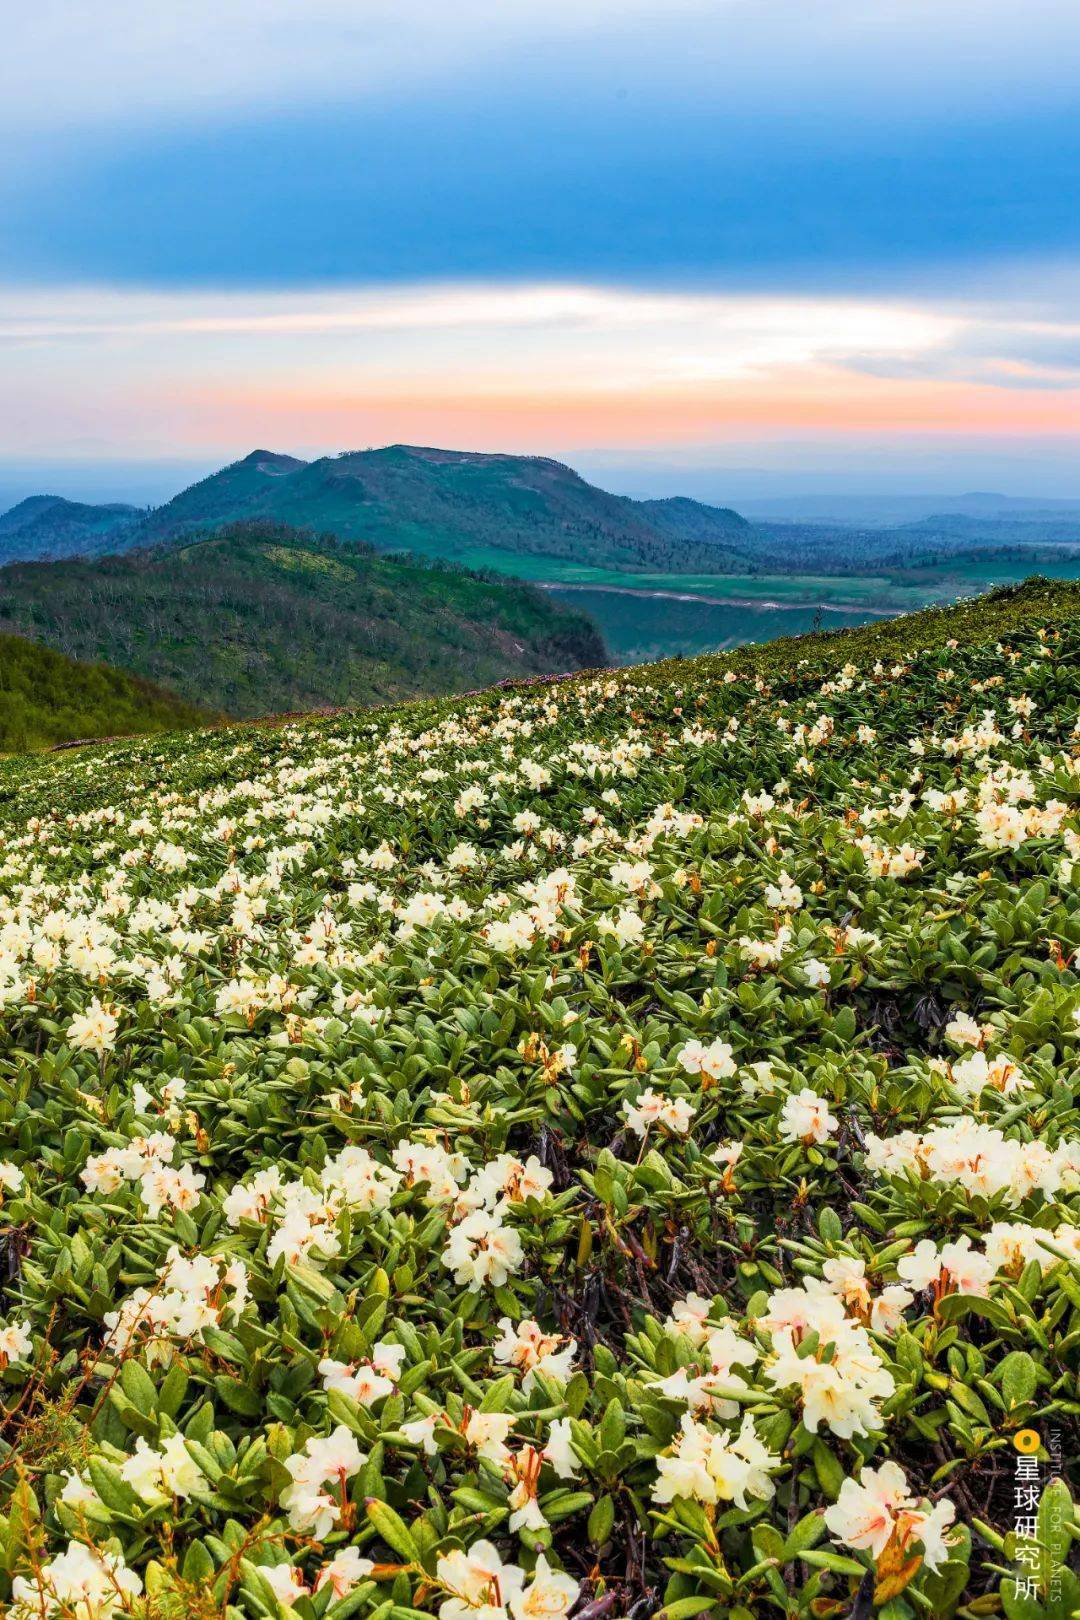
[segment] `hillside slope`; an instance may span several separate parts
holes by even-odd
[[[1080,590],[1037,583],[969,605],[841,635],[369,712],[106,746],[81,755],[0,762],[4,1266],[0,1267],[4,1521],[0,1608],[5,1616],[153,1620],[721,1620],[1066,1620],[1080,1612],[1076,1352],[1080,1337],[1080,933],[1075,874],[1080,845]],[[1019,1479],[1032,1558],[1013,1561]]]
[[[176,730],[216,718],[204,707],[198,707],[131,674],[100,663],[78,662],[52,649],[12,634],[0,634],[0,752],[19,752],[78,739]]]
[[[557,672],[605,663],[605,648],[590,621],[526,586],[374,555],[362,548],[337,546],[279,525],[256,523],[226,528],[206,539],[102,560],[20,564],[0,570],[0,627],[33,637],[82,659],[99,659],[158,681],[191,702],[206,703],[237,717],[457,691],[524,674]]]

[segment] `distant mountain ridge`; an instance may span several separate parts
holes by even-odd
[[[729,573],[747,565],[743,543],[751,527],[734,511],[688,500],[635,501],[592,486],[571,468],[551,458],[443,450],[431,447],[397,445],[308,461],[262,448],[197,482],[149,514],[112,506],[78,508],[51,497],[32,498],[0,519],[0,561],[120,551],[157,544],[183,534],[249,519],[266,519],[366,543],[384,551],[410,550],[431,558],[483,566],[490,556],[539,555],[633,570],[697,569]]]
[[[139,508],[121,503],[89,504],[72,501],[63,497],[44,495],[28,497],[0,516],[0,563],[22,557],[82,554],[90,555],[113,548],[120,537],[133,532],[145,514]]]
[[[751,521],[733,509],[683,497],[638,500],[606,492],[552,458],[397,445],[308,460],[261,448],[191,485],[152,512],[121,505],[88,506],[54,497],[31,497],[0,518],[0,561],[124,552],[240,521],[265,520],[394,551],[513,575],[516,559],[537,559],[633,573],[833,573],[903,568],[913,561],[991,548],[1080,547],[1080,512],[975,493],[957,500],[967,510],[926,514],[884,527],[829,522]]]

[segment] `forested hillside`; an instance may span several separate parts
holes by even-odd
[[[605,647],[589,620],[527,586],[407,559],[379,557],[363,546],[341,546],[273,523],[238,524],[204,538],[113,558],[13,565],[0,570],[0,628],[38,639],[75,658],[105,661],[161,683],[187,700],[240,717],[459,691],[515,675],[557,672],[605,663]]]
[[[0,634],[0,752],[19,752],[77,739],[174,730],[214,718],[205,706],[198,706],[131,674],[100,663],[78,662],[52,649],[11,634]]]

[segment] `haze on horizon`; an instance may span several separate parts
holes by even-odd
[[[854,0],[671,0],[662,8],[635,0],[464,0],[450,11],[426,0],[242,0],[231,6],[105,0],[92,14],[70,0],[45,0],[8,18],[0,80],[0,209],[0,500],[36,491],[153,501],[260,444],[308,456],[396,441],[557,455],[607,487],[639,495],[684,492],[715,500],[997,491],[1021,496],[1080,497],[1080,216],[1074,206],[1080,158],[1080,12],[1065,0],[1035,0],[1022,12],[997,0],[907,0],[870,9]]]

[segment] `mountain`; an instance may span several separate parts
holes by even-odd
[[[188,487],[148,517],[142,529],[142,542],[179,533],[192,528],[218,524],[248,515],[271,515],[277,483],[304,469],[308,464],[298,458],[257,449],[238,462],[231,464]]]
[[[160,539],[204,525],[260,516],[365,542],[381,550],[407,550],[468,565],[486,564],[492,553],[557,557],[598,566],[664,571],[673,568],[729,569],[737,555],[729,541],[746,527],[737,516],[691,502],[636,502],[593,487],[566,465],[548,458],[477,453],[398,445],[306,462],[260,450],[182,492],[150,516],[142,528],[143,540]],[[681,505],[696,508],[690,528],[677,519]],[[702,514],[716,513],[710,524]]]
[[[702,542],[737,559],[745,555],[747,544],[753,534],[753,528],[746,518],[730,508],[712,506],[687,497],[672,497],[663,499],[635,501],[631,503],[651,524],[674,540],[686,542]]]
[[[958,499],[971,510],[924,513],[886,526],[832,522],[749,520],[737,511],[686,497],[638,500],[608,493],[553,459],[397,445],[308,461],[262,448],[192,485],[150,513],[123,506],[83,506],[54,497],[33,497],[0,518],[0,560],[122,553],[239,521],[266,520],[334,535],[344,540],[500,573],[555,577],[582,566],[626,573],[768,574],[874,572],[993,547],[1080,547],[1080,516],[1065,509],[994,506],[1008,498],[975,494]]]
[[[174,730],[214,718],[208,711],[183,700],[134,675],[98,663],[81,663],[50,648],[16,635],[0,634],[0,752],[18,752],[83,738]]]
[[[227,527],[209,536],[104,559],[15,564],[0,570],[0,629],[25,634],[81,659],[101,659],[161,683],[191,703],[205,703],[236,717],[459,691],[509,677],[572,670],[606,663],[605,647],[591,621],[529,586],[415,560],[380,557],[362,545],[345,546],[260,519]]]
[[[115,549],[126,535],[131,535],[144,513],[135,507],[119,503],[90,505],[55,496],[33,496],[25,499],[0,516],[0,562],[55,555],[92,554]]]

